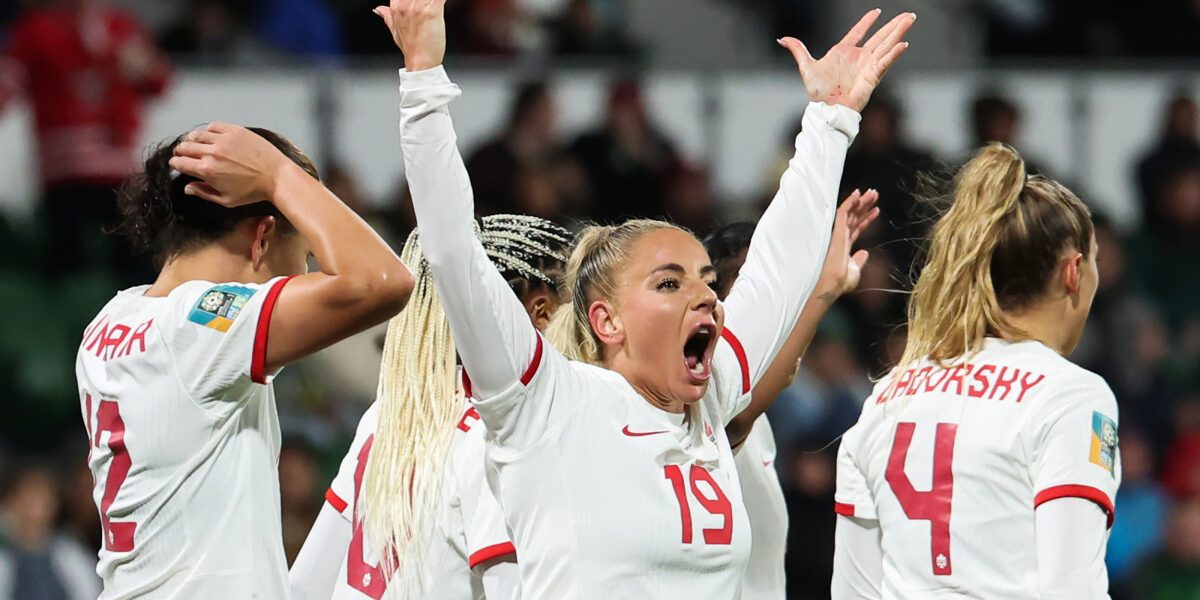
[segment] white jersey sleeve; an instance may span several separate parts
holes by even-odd
[[[872,520],[877,518],[876,505],[870,485],[858,458],[861,440],[866,426],[861,420],[852,427],[842,436],[837,455],[836,468],[836,486],[834,498],[834,509],[837,514],[860,519]],[[878,385],[877,390],[887,385],[886,380]],[[867,402],[872,402],[877,393],[873,393]]]
[[[380,406],[378,402],[374,402],[364,413],[357,427],[354,438],[348,451],[341,461],[338,471],[325,495],[327,503],[339,512],[347,522],[352,522],[354,505],[357,499],[358,487],[356,476],[364,446],[376,431]]]
[[[184,387],[201,403],[216,400],[245,399],[243,394],[222,394],[233,386],[249,380],[259,384],[268,384],[275,374],[266,372],[265,359],[271,313],[278,296],[289,278],[280,276],[262,285],[224,283],[220,284],[198,281],[185,283],[170,293],[177,317],[160,326],[163,338],[177,365],[188,365],[178,373]]]
[[[1035,494],[1035,507],[1055,499],[1069,497],[1083,498],[1096,503],[1107,513],[1109,527],[1113,522],[1116,493],[1121,479],[1121,468],[1118,449],[1118,407],[1112,392],[1101,377],[1081,371],[1053,392],[1053,402],[1047,402],[1042,410],[1031,416],[1026,434],[1034,454],[1030,466]]]
[[[486,450],[485,429],[478,421],[480,417],[476,408],[469,407],[457,426],[463,433],[455,439],[454,456],[454,491],[461,514],[463,532],[469,569],[475,570],[481,565],[496,559],[513,557],[515,550],[507,531],[501,505],[486,482],[485,463]]]
[[[812,102],[804,113],[802,131],[795,139],[796,151],[780,181],[779,190],[756,227],[745,263],[724,304],[726,311],[725,328],[733,335],[723,335],[727,348],[713,357],[719,397],[725,405],[728,419],[742,410],[749,401],[745,393],[757,383],[790,333],[805,303],[815,287],[828,247],[846,152],[857,133],[861,115],[849,108]],[[719,360],[721,353],[737,355],[740,368],[736,376],[723,376],[732,360]]]

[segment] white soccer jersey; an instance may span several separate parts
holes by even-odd
[[[859,422],[844,435],[838,457],[836,509],[839,514],[878,520],[882,531],[883,598],[950,597],[1037,599],[1038,566],[1036,556],[1035,508],[1046,501],[1074,496],[1096,502],[1111,518],[1121,474],[1117,445],[1117,404],[1104,379],[1077,366],[1035,340],[1015,343],[989,338],[981,351],[964,364],[944,370],[924,362],[882,380],[865,404]]]
[[[94,498],[100,510],[104,540],[96,572],[105,580],[102,598],[287,598],[287,566],[281,542],[281,523],[277,463],[281,437],[274,397],[264,365],[270,314],[286,277],[261,285],[188,281],[164,297],[146,297],[147,285],[119,292],[87,327],[75,362],[82,414],[91,446],[89,464],[95,481]]]
[[[762,414],[756,421],[748,437],[734,452],[735,464],[740,480],[742,495],[748,515],[752,536],[751,552],[743,581],[742,600],[781,600],[786,597],[785,556],[789,523],[786,503],[776,469],[776,446],[772,429],[766,415]]]
[[[442,505],[436,536],[428,548],[425,600],[481,600],[484,596],[481,575],[474,570],[480,564],[515,552],[506,530],[499,504],[487,486],[484,471],[485,448],[484,429],[477,410],[466,402],[451,443],[450,458],[443,482]],[[356,515],[363,476],[378,423],[379,404],[375,402],[362,417],[353,442],[325,498],[352,525],[353,534],[349,548],[340,554],[342,562],[334,590],[333,600],[380,599],[388,586],[376,556],[366,549],[361,515]]]

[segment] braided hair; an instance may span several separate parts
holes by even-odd
[[[464,400],[456,384],[456,349],[448,320],[436,289],[430,267],[421,250],[417,230],[407,240],[400,257],[414,275],[415,285],[406,308],[390,321],[385,339],[377,397],[379,417],[365,473],[359,519],[364,521],[367,540],[390,580],[387,598],[423,598],[426,549],[436,531],[443,473],[456,421],[461,415]],[[495,215],[477,221],[476,233],[491,261],[520,298],[545,286],[558,293],[571,236],[566,230],[543,219],[517,215]]]

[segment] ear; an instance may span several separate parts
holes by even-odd
[[[273,216],[266,216],[258,219],[254,222],[252,246],[251,247],[251,259],[253,267],[256,271],[261,266],[268,248],[268,238],[275,229],[277,225],[276,220]]]
[[[612,304],[604,300],[597,300],[589,307],[588,314],[590,324],[595,335],[604,346],[622,344],[625,340],[623,325]]]
[[[544,331],[552,318],[555,307],[548,293],[540,290],[529,295],[524,302],[525,308],[529,316],[531,321],[537,330]]]
[[[1064,288],[1068,295],[1073,296],[1078,295],[1081,284],[1083,257],[1081,253],[1076,252],[1072,252],[1063,263],[1061,270],[1061,278]]]

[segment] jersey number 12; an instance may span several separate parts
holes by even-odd
[[[933,575],[938,576],[951,575],[950,523],[953,488],[953,473],[952,466],[957,424],[937,423],[932,466],[932,485],[929,491],[917,492],[905,472],[906,459],[916,426],[913,422],[900,422],[897,427],[886,471],[886,479],[909,520],[923,520],[931,522],[931,556]]]
[[[114,501],[131,468],[132,462],[125,445],[125,426],[120,414],[118,402],[110,400],[100,400],[96,410],[94,431],[92,427],[92,411],[93,397],[85,392],[87,414],[86,415],[90,446],[94,450],[100,448],[103,433],[108,432],[107,446],[111,455],[100,506],[100,513],[105,550],[112,552],[131,552],[134,548],[135,522],[115,522],[110,519],[109,512]]]

